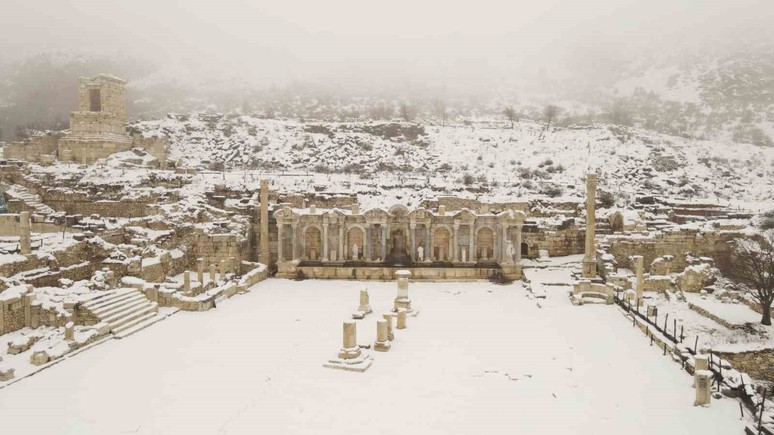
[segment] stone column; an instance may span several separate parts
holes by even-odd
[[[517,231],[515,245],[514,247],[516,252],[516,264],[520,266],[522,259],[522,251],[521,247],[522,243],[522,230],[523,224],[517,224]]]
[[[27,211],[23,211],[19,213],[20,224],[19,225],[20,251],[22,255],[26,255],[31,254],[31,234],[30,213]]]
[[[202,288],[204,285],[204,259],[202,258],[197,258],[196,262],[197,270],[197,278]]]
[[[277,224],[278,234],[277,238],[278,248],[277,246],[278,257],[277,261],[280,262],[284,261],[283,254],[283,224],[278,222]]]
[[[269,266],[271,261],[271,257],[269,239],[269,225],[268,202],[268,180],[260,180],[260,213],[259,217],[260,221],[260,243],[259,262]]]
[[[299,223],[295,222],[292,225],[292,232],[291,236],[292,244],[292,260],[294,260],[298,259],[298,253],[297,232],[298,224]]]
[[[358,311],[367,314],[372,312],[372,309],[370,305],[370,298],[367,290],[360,290],[360,299]]]
[[[357,358],[361,352],[359,347],[357,344],[356,327],[356,323],[352,321],[345,321],[343,324],[343,343],[342,348],[339,352],[338,356],[342,359],[350,359]]]
[[[426,224],[425,229],[426,227],[426,235],[425,242],[426,246],[425,253],[425,257],[428,262],[432,261],[434,258],[432,238],[432,229],[430,224]]]
[[[365,261],[371,261],[371,256],[373,248],[373,241],[372,241],[374,230],[374,225],[369,223],[366,227],[365,236]]]
[[[452,244],[450,251],[452,254],[451,258],[453,262],[457,262],[459,258],[458,252],[459,248],[458,239],[459,224],[456,223],[453,225]]]
[[[386,258],[386,254],[387,232],[387,228],[386,224],[382,224],[380,225],[381,231],[381,261],[384,262]]]
[[[323,224],[323,235],[322,233],[323,241],[322,245],[323,252],[322,261],[328,262],[327,261],[329,260],[328,247],[328,229],[329,225],[327,222]]]
[[[470,224],[470,239],[471,241],[469,257],[471,262],[477,262],[477,236],[476,231],[475,224]]]
[[[505,262],[509,263],[512,261],[508,258],[509,256],[507,249],[508,231],[508,227],[505,223],[502,226],[502,237],[500,247],[500,255],[501,261],[505,261]]]
[[[638,255],[631,258],[634,260],[635,265],[636,277],[636,287],[635,285],[636,299],[635,299],[641,306],[643,300],[644,278],[644,260],[643,256]]]
[[[386,320],[382,319],[383,320],[377,320],[377,338],[374,347],[374,351],[386,352],[390,350],[391,344],[389,340],[388,329],[388,324]]]
[[[386,313],[384,314],[383,315],[383,319],[387,322],[388,334],[388,338],[390,341],[394,340],[393,323],[393,315],[390,313]]]
[[[189,292],[191,289],[191,283],[189,271],[187,271],[187,270],[183,272],[183,277],[184,291]]]
[[[596,174],[591,173],[587,177],[586,219],[585,254],[583,261],[583,278],[593,278],[597,277],[596,268],[595,237],[595,212],[596,190]]]
[[[338,261],[343,262],[345,258],[344,227],[343,223],[339,223],[338,228]]]
[[[396,328],[399,329],[406,329],[407,325],[406,321],[407,319],[407,313],[405,309],[399,309],[397,313],[397,323]]]
[[[209,277],[211,282],[215,282],[217,281],[217,277],[216,266],[214,263],[209,265]]]
[[[416,242],[416,223],[409,223],[410,230],[409,228],[410,248],[410,256],[413,262],[417,260],[416,254],[417,249]]]
[[[220,269],[219,271],[220,273],[221,280],[225,280],[225,278],[227,271],[227,264],[225,259],[221,259],[219,263]]]

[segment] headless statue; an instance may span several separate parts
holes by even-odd
[[[359,257],[359,248],[357,244],[353,244],[352,249],[352,256],[354,260],[357,260]]]
[[[420,245],[417,249],[417,260],[420,261],[424,261],[424,248],[421,246]]]

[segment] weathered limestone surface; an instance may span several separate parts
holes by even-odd
[[[586,217],[585,253],[583,264],[583,278],[593,278],[597,276],[596,267],[597,266],[595,240],[595,215],[596,193],[596,174],[588,174],[587,179]]]

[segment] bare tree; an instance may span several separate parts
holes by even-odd
[[[514,127],[514,123],[518,118],[517,112],[515,110],[512,106],[508,106],[502,112],[505,117],[510,121],[512,130]]]
[[[766,325],[771,325],[771,307],[774,300],[774,236],[770,232],[768,236],[759,235],[749,238],[739,238],[732,241],[731,249],[720,257],[718,265],[724,275],[743,285],[748,294],[759,304],[762,312],[761,324]]]
[[[552,122],[558,115],[561,109],[557,106],[553,105],[549,105],[544,108],[543,114],[546,119],[547,123],[546,131],[548,131]]]

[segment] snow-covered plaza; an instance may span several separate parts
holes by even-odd
[[[194,434],[319,433],[442,434],[461,433],[728,434],[741,432],[738,402],[727,398],[713,401],[712,408],[694,407],[693,378],[655,347],[613,307],[602,305],[572,306],[567,297],[568,287],[548,286],[546,299],[534,299],[521,282],[503,286],[481,282],[410,283],[410,293],[418,317],[409,317],[406,330],[396,330],[391,352],[362,351],[374,355],[373,365],[365,374],[322,368],[341,346],[341,326],[356,307],[359,290],[368,288],[374,313],[357,322],[358,344],[374,344],[377,318],[392,308],[396,282],[300,281],[269,279],[254,286],[249,293],[227,300],[208,313],[181,312],[123,340],[111,340],[0,391],[0,422],[7,433],[130,434]],[[546,274],[546,282],[555,281],[557,274]]]

